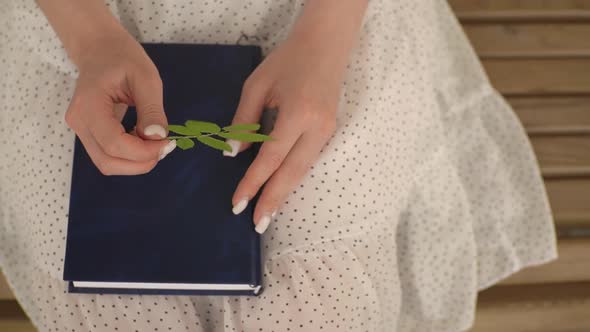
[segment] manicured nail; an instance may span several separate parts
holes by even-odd
[[[272,218],[275,218],[276,216],[278,211],[276,210],[275,209],[271,215]]]
[[[172,151],[175,149],[176,145],[176,140],[172,140],[164,146],[160,151],[159,160],[161,160]]]
[[[226,143],[229,144],[232,149],[232,151],[231,152],[225,151],[223,151],[223,155],[225,156],[234,157],[236,156],[239,150],[241,144],[240,141],[235,140],[231,139],[226,140]]]
[[[267,228],[268,227],[271,220],[271,218],[269,215],[265,215],[261,218],[260,218],[255,228],[256,232],[257,232],[260,234],[264,233]]]
[[[159,137],[164,138],[166,137],[166,133],[165,129],[161,126],[156,124],[154,124],[147,126],[144,130],[144,134],[147,136],[156,135],[161,136]]]
[[[236,205],[233,206],[232,210],[233,214],[237,215],[244,211],[248,204],[248,198],[243,198],[243,199],[239,201]]]

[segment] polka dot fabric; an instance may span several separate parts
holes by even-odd
[[[4,0],[0,6],[0,265],[21,304],[40,331],[464,331],[472,324],[478,291],[527,266],[545,263],[557,257],[553,222],[537,163],[522,126],[502,97],[493,89],[446,2],[437,0],[370,0],[361,33],[347,69],[337,121],[338,128],[313,168],[289,197],[263,237],[263,267],[265,292],[259,297],[152,296],[68,294],[62,279],[74,133],[65,124],[64,117],[78,74],[44,16],[32,0]],[[160,0],[151,2],[123,0],[108,2],[111,11],[140,42],[256,44],[267,54],[286,37],[305,1]]]

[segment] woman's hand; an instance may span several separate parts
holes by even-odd
[[[263,233],[282,202],[299,183],[318,157],[321,150],[335,131],[337,110],[343,76],[351,50],[355,43],[366,6],[366,0],[309,0],[302,15],[296,23],[289,37],[268,55],[250,76],[244,84],[239,105],[232,123],[258,123],[264,107],[279,109],[278,116],[271,134],[273,140],[264,143],[237,188],[232,199],[234,214],[242,212],[252,197],[265,185],[254,212],[254,219],[257,233]],[[232,156],[248,147],[244,143],[228,140],[234,151],[224,155]]]
[[[164,113],[162,85],[157,69],[139,44],[129,36],[105,39],[88,57],[82,58],[78,67],[80,73],[72,100],[65,117],[67,124],[76,132],[96,166],[104,175],[130,175],[147,173],[156,165],[158,161],[175,148],[175,140],[159,140],[167,136],[167,121]],[[136,106],[138,121],[136,127],[137,136],[130,133],[126,133],[120,118],[114,111],[115,105],[119,103]]]
[[[163,94],[162,85],[157,69],[143,49],[112,16],[102,1],[98,0],[79,1],[73,0],[38,0],[39,4],[46,14],[64,45],[70,57],[78,67],[79,74],[75,91],[65,117],[66,122],[77,134],[93,162],[104,175],[131,175],[147,173],[164,157],[175,148],[175,141],[161,140],[167,136],[167,122],[163,107]],[[122,114],[114,112],[117,104],[135,105],[139,119],[134,133],[126,133],[121,123]]]

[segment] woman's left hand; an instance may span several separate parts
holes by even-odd
[[[258,154],[239,184],[232,199],[234,214],[242,212],[252,197],[265,185],[254,212],[254,221],[257,233],[263,233],[287,196],[299,183],[318,157],[321,150],[336,130],[336,114],[338,107],[342,81],[351,50],[355,43],[366,5],[366,0],[343,1],[339,0],[309,0],[288,38],[268,55],[245,82],[239,104],[232,124],[259,122],[264,108],[278,108],[279,112],[273,129],[270,135],[273,139],[262,144]],[[246,143],[228,140],[233,149],[233,153],[223,153],[227,156],[232,156],[248,147]]]

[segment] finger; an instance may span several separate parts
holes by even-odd
[[[106,154],[102,150],[99,145],[89,131],[83,130],[77,134],[92,161],[103,175],[135,175],[148,173],[150,171],[155,167],[157,160],[153,160],[141,162],[131,161],[113,157]]]
[[[313,164],[317,160],[322,147],[323,147],[329,138],[329,136],[317,132],[315,133],[306,133],[302,135],[279,168],[266,183],[257,203],[254,214],[254,222],[256,225],[256,231],[261,234],[266,230],[271,220],[276,214],[279,207],[284,201],[292,190],[297,186]]]
[[[85,116],[84,118],[86,126],[104,153],[113,157],[135,161],[146,161],[160,158],[161,153],[171,144],[168,140],[156,141],[148,141],[126,133],[124,127],[117,119],[113,110],[113,103],[102,101],[98,98],[87,97],[91,108],[84,112]],[[83,111],[78,111],[79,115]]]
[[[136,107],[137,115],[137,131],[141,138],[158,140],[167,136],[167,130],[168,124],[163,105],[163,88],[161,80],[156,68],[154,67],[143,70],[137,70],[129,75],[129,89]]]
[[[270,134],[274,139],[263,143],[258,154],[247,170],[237,187],[232,199],[233,208],[233,212],[237,214],[244,210],[249,200],[253,198],[262,186],[279,167],[304,130],[303,123],[300,119],[291,119],[293,113],[283,112],[278,115],[276,124],[273,130]]]
[[[266,100],[267,91],[267,86],[261,81],[252,79],[252,74],[243,85],[239,103],[236,112],[232,121],[232,125],[239,124],[259,123]],[[235,157],[237,153],[242,151],[249,147],[252,143],[242,142],[228,138],[226,141],[232,148],[232,152],[223,151],[223,156]]]

